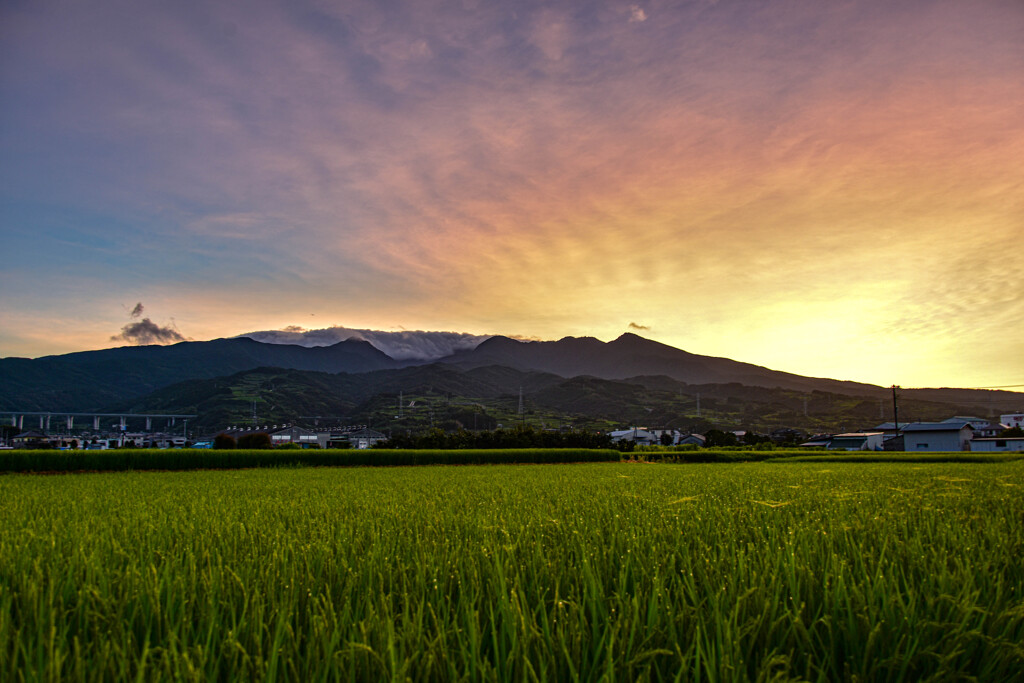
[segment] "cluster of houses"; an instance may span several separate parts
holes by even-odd
[[[1001,415],[998,424],[982,418],[957,416],[939,422],[883,423],[869,430],[832,434],[820,434],[800,443],[800,447],[855,451],[879,451],[886,450],[920,452],[961,451],[1024,451],[1024,436],[1005,435],[1012,428],[1024,428],[1024,413]],[[707,439],[705,435],[687,433],[672,429],[631,428],[610,432],[613,442],[629,441],[639,445],[685,445],[706,446]],[[779,441],[791,435],[794,430],[779,430],[779,434],[773,433],[766,441]],[[733,431],[738,443],[750,443],[747,431]]]
[[[806,446],[823,446],[830,450],[887,450],[915,452],[973,451],[977,452],[1024,451],[1024,435],[1014,436],[1016,430],[1007,436],[1006,431],[1024,426],[1024,413],[1001,415],[998,424],[982,418],[966,416],[955,416],[939,422],[883,423],[870,430],[829,435],[821,435],[801,445]]]
[[[147,448],[212,448],[217,435],[228,435],[237,442],[242,437],[259,433],[268,435],[272,446],[297,445],[303,448],[369,448],[378,442],[387,439],[387,435],[362,425],[320,430],[311,430],[292,425],[266,425],[253,427],[235,427],[190,439],[182,434],[133,432],[101,433],[78,435],[49,435],[42,431],[31,430],[12,436],[6,448],[56,448],[70,450],[103,450],[126,447]]]
[[[1024,437],[1015,428],[1024,430],[1024,413],[1001,415],[998,424],[982,418],[957,416],[938,422],[883,423],[869,430],[817,435],[798,444],[803,447],[853,451],[878,451],[887,450],[917,452],[940,451],[1024,451]],[[236,442],[248,436],[265,433],[274,447],[284,446],[308,448],[346,448],[365,449],[387,439],[387,435],[362,425],[322,429],[309,429],[293,425],[265,425],[248,427],[233,427],[189,440],[184,434],[128,432],[74,436],[52,436],[40,431],[23,432],[12,437],[6,447],[21,448],[102,449],[126,447],[151,448],[213,448],[217,436],[229,436]],[[629,441],[637,445],[708,446],[708,436],[674,429],[652,429],[633,427],[609,433],[613,442]],[[762,442],[791,443],[798,432],[783,428],[766,436],[754,435],[744,431],[730,432],[739,444]]]
[[[273,447],[296,445],[303,448],[343,448],[364,449],[373,447],[376,443],[388,439],[387,435],[362,425],[319,430],[312,430],[293,425],[267,425],[260,427],[232,427],[218,432],[196,442],[194,447],[203,448],[212,447],[217,436],[228,436],[237,441],[247,436],[258,434],[267,434]]]

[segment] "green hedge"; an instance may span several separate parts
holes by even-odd
[[[619,462],[620,453],[612,450],[570,449],[415,450],[220,450],[198,449],[165,450],[147,449],[120,449],[101,451],[21,450],[0,452],[0,472],[63,472],[153,470],[235,469],[261,467],[344,466],[374,466],[526,464],[593,462]]]

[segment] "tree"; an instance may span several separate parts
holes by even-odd
[[[238,445],[234,437],[224,433],[215,435],[213,446],[214,449],[234,449]]]
[[[241,449],[268,449],[272,447],[270,436],[265,431],[252,434],[247,434],[240,437],[237,441],[237,447]]]
[[[705,434],[705,447],[715,447],[734,446],[738,445],[738,440],[735,434],[715,429],[710,429]]]
[[[999,437],[1024,437],[1024,429],[1018,426],[1016,426],[1003,431],[999,435]]]
[[[669,431],[664,431],[659,438],[660,444],[663,446],[668,446],[672,445],[673,440],[673,436]]]

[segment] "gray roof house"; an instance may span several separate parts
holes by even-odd
[[[904,439],[904,450],[908,452],[934,452],[970,450],[970,442],[973,436],[974,429],[968,422],[958,422],[924,423],[912,423],[902,428]]]

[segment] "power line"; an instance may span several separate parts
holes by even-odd
[[[948,387],[948,389],[963,390],[991,390],[998,389],[1019,388],[1024,387],[1024,384],[1016,384],[1014,385],[984,386],[980,387]],[[944,389],[946,388],[928,387],[900,387],[905,390],[916,391],[920,391],[940,389]]]

